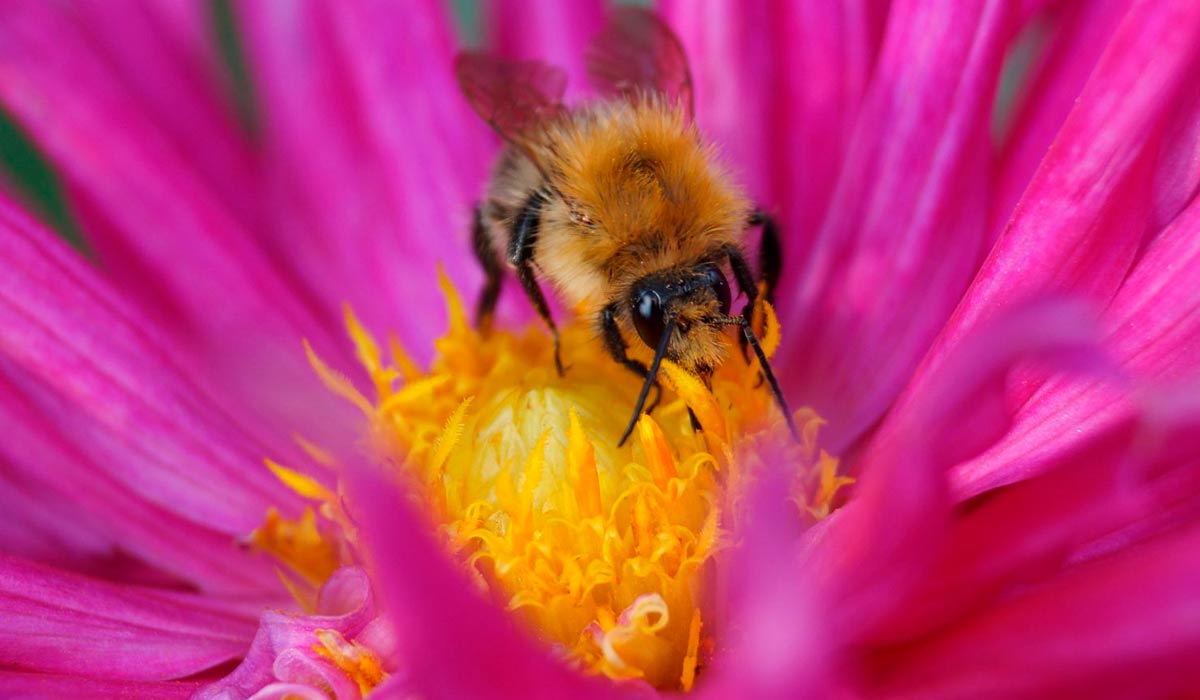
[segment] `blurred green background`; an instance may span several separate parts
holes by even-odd
[[[20,127],[0,107],[0,174],[35,212],[74,246],[86,252],[86,244],[67,207],[61,180]],[[238,0],[200,0],[207,4],[211,20],[212,36],[232,78],[233,97],[243,124],[252,135],[256,132],[258,125],[253,87],[247,71],[231,4]],[[1011,117],[1012,107],[1022,81],[1045,40],[1046,27],[1035,24],[1011,51],[1002,79],[992,123],[993,136],[999,141]],[[479,0],[448,0],[464,43],[476,45],[481,35]],[[622,4],[650,5],[652,0],[621,0]]]

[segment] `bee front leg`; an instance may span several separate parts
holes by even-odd
[[[615,361],[625,367],[644,380],[649,375],[649,370],[645,364],[627,356],[627,346],[621,334],[616,319],[617,304],[613,303],[603,309],[600,316],[600,321],[605,347]],[[654,385],[655,395],[645,413],[652,413],[659,403],[662,395],[661,387],[656,381]]]
[[[516,267],[517,277],[522,287],[538,314],[548,327],[553,337],[555,366],[559,376],[565,374],[561,360],[559,332],[550,312],[548,304],[538,284],[533,267],[533,254],[539,228],[541,207],[546,200],[540,191],[533,194],[526,203],[518,216],[513,229],[509,247],[509,262]]]
[[[754,279],[753,274],[740,249],[732,245],[727,245],[723,251],[728,259],[740,291],[747,297],[747,301],[742,311],[742,315],[748,324],[752,322],[753,312],[759,293],[758,286]],[[744,359],[749,360],[749,350],[746,339],[739,333],[739,343]]]
[[[549,307],[535,277],[532,264],[527,261],[517,266],[517,277],[538,314],[547,325],[552,336],[554,349],[554,359],[557,372],[560,377],[564,374],[560,351],[560,339],[557,327],[550,313]]]
[[[489,332],[496,304],[500,293],[503,276],[503,269],[490,240],[483,222],[481,209],[477,206],[474,212],[472,234],[474,252],[485,274],[485,282],[477,301],[475,322],[477,328],[484,333]]]

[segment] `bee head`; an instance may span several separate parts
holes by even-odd
[[[629,303],[634,327],[645,344],[652,350],[659,348],[668,325],[674,328],[665,348],[665,357],[697,373],[706,374],[721,360],[723,344],[720,339],[722,326],[710,320],[728,316],[731,303],[731,291],[725,275],[714,263],[703,263],[692,268],[668,271],[643,278],[633,289]]]

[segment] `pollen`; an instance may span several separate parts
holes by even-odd
[[[621,680],[638,679],[661,689],[689,690],[702,672],[721,634],[710,588],[731,545],[739,501],[736,490],[751,478],[758,460],[739,456],[770,438],[787,435],[787,427],[753,363],[734,351],[713,377],[711,390],[684,370],[664,363],[664,397],[653,413],[640,416],[630,442],[617,446],[642,382],[606,355],[593,327],[580,320],[561,329],[565,375],[555,372],[552,342],[540,326],[516,332],[494,329],[483,335],[469,324],[460,297],[442,275],[450,320],[429,369],[421,369],[394,338],[384,350],[347,309],[347,326],[374,395],[365,395],[308,351],[315,369],[331,391],[363,410],[376,461],[398,471],[433,522],[447,550],[488,597],[499,602],[559,656],[583,671]],[[812,520],[826,516],[839,503],[839,490],[851,481],[838,473],[838,461],[818,449],[820,417],[804,408],[794,415],[803,440],[770,457],[796,465],[795,494],[798,513]],[[779,328],[771,309],[762,306],[764,349],[770,354],[778,344]],[[276,472],[298,492],[328,505],[330,496],[288,472]],[[693,429],[689,407],[706,429]],[[275,547],[296,561],[295,549]]]

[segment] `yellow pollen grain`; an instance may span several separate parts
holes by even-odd
[[[739,516],[740,489],[762,465],[754,445],[786,444],[770,457],[796,464],[795,502],[807,518],[829,513],[847,479],[837,473],[837,461],[817,448],[818,415],[803,408],[794,417],[802,432],[802,446],[783,439],[787,428],[755,365],[735,351],[710,379],[712,387],[667,361],[660,376],[669,391],[653,415],[638,418],[636,438],[618,447],[642,381],[610,359],[586,319],[563,325],[561,332],[565,377],[556,374],[552,341],[539,325],[517,333],[497,328],[483,335],[470,326],[462,301],[440,268],[439,280],[446,297],[449,331],[435,341],[435,356],[429,368],[419,368],[398,341],[391,339],[387,356],[349,309],[345,319],[358,359],[376,387],[376,401],[368,401],[348,379],[323,363],[306,344],[310,362],[328,389],[364,410],[377,461],[414,485],[448,551],[486,595],[500,599],[532,633],[581,670],[620,679],[637,678],[663,690],[689,690],[702,675],[720,628],[716,612],[705,607],[708,583],[721,566]],[[772,308],[765,304],[755,311],[763,328],[762,346],[769,357],[779,345],[779,327]],[[272,468],[281,478],[311,499],[326,495],[291,471]],[[299,555],[285,547],[274,547],[282,562]],[[689,407],[705,428],[698,434],[691,426]],[[352,664],[344,669],[350,675],[361,671]]]

